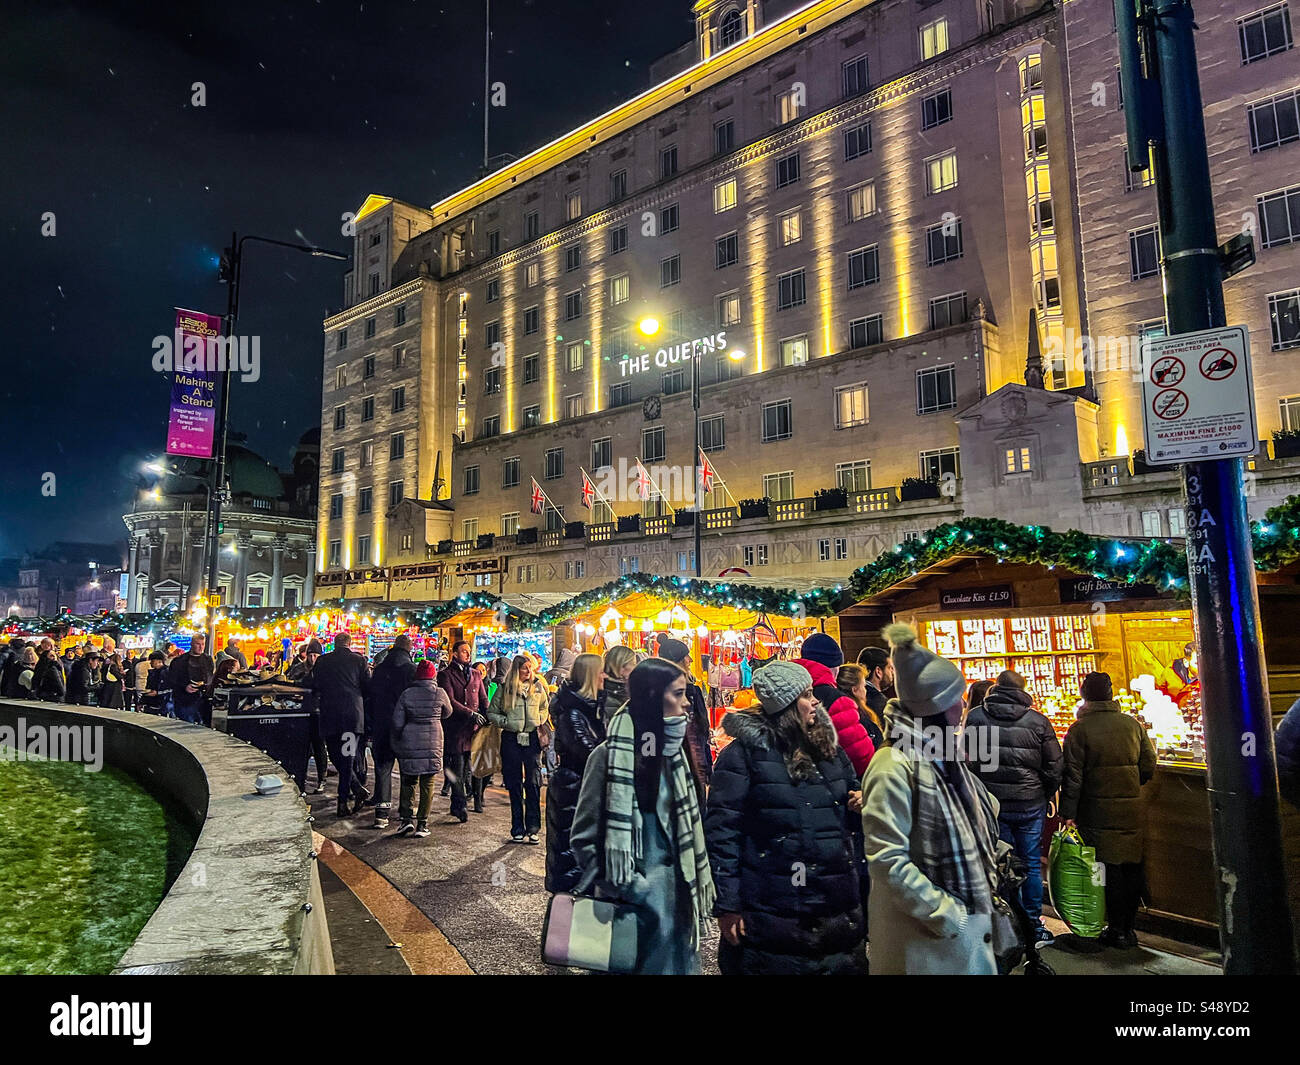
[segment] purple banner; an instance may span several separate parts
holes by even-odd
[[[207,358],[209,338],[219,337],[221,330],[221,317],[177,308],[173,342],[171,401],[166,453],[171,455],[212,458],[216,416],[217,373]]]

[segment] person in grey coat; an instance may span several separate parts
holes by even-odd
[[[401,776],[398,813],[402,823],[397,835],[423,837],[429,836],[428,819],[432,801],[435,776],[441,771],[444,745],[443,723],[453,715],[453,709],[447,694],[436,682],[436,668],[432,662],[424,659],[417,668],[414,683],[402,692],[393,711],[390,744],[398,762]],[[418,811],[413,821],[412,801],[418,783],[420,794]]]

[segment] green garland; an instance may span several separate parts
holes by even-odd
[[[1278,505],[1268,510],[1263,520],[1252,523],[1252,537],[1256,570],[1260,572],[1274,572],[1300,559],[1300,496],[1291,496]]]

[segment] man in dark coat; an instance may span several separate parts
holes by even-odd
[[[683,641],[669,639],[661,641],[659,648],[659,656],[675,664],[687,674],[688,680],[687,695],[689,702],[686,742],[690,749],[700,791],[702,805],[713,771],[710,719],[703,691],[695,682],[690,672],[690,649]]]
[[[375,761],[375,820],[371,828],[380,829],[388,828],[391,805],[391,777],[396,758],[392,748],[392,717],[399,696],[415,680],[416,666],[410,656],[411,638],[404,633],[398,636],[381,663],[376,666],[371,677],[369,705],[370,709],[368,730]]]
[[[178,656],[171,661],[169,669],[169,685],[171,690],[174,713],[178,718],[191,723],[202,724],[208,720],[207,702],[208,698],[208,687],[215,673],[215,664],[211,656],[205,654],[206,636],[197,632],[193,637],[190,651]]]
[[[339,773],[337,813],[340,817],[360,811],[369,795],[355,766],[356,760],[364,758],[365,699],[370,687],[370,673],[365,659],[351,650],[351,637],[347,632],[335,636],[334,650],[319,657],[307,683],[318,694],[320,710],[320,727],[330,758]],[[352,809],[348,806],[349,794],[355,799]]]
[[[1063,754],[1054,730],[1047,718],[1033,708],[1033,698],[1026,690],[1024,678],[1012,670],[1002,672],[981,705],[970,711],[965,726],[967,761],[982,774],[980,779],[999,802],[999,835],[1026,864],[1027,877],[1021,891],[1022,904],[1037,925],[1039,942],[1049,944],[1055,940],[1041,920],[1042,902],[1042,838],[1047,805],[1060,786],[1063,772]]]
[[[91,650],[75,663],[67,683],[66,700],[68,704],[87,706],[92,705],[91,696],[97,694],[100,684],[99,669],[102,659],[101,653],[97,650]]]
[[[1153,777],[1156,761],[1154,746],[1144,726],[1133,716],[1123,712],[1112,698],[1112,683],[1108,673],[1089,673],[1080,686],[1084,702],[1066,735],[1063,749],[1065,769],[1060,809],[1063,824],[1076,824],[1086,843],[1096,848],[1096,860],[1106,866],[1105,887],[1108,926],[1101,938],[1105,944],[1127,949],[1138,945],[1134,926],[1142,888],[1142,837],[1140,787]]]
[[[480,672],[471,665],[471,649],[467,641],[461,640],[453,645],[450,662],[438,675],[438,684],[447,694],[454,712],[444,725],[444,773],[451,785],[451,813],[463,823],[468,820],[467,784],[473,792],[473,807],[475,812],[482,812],[482,784],[471,777],[469,757],[474,735],[486,721],[485,715],[488,704],[486,687]]]
[[[893,687],[894,680],[892,663],[886,650],[880,647],[866,647],[858,654],[858,662],[866,671],[866,703],[880,721],[884,722],[884,711],[888,698],[884,691]]]

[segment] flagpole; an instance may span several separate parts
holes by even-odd
[[[638,466],[645,472],[646,478],[653,487],[659,498],[668,508],[675,517],[676,510],[665,496],[661,488],[649,473],[648,466],[647,468],[638,456]]]
[[[607,507],[612,519],[615,519],[615,513],[611,503],[608,500],[600,491],[596,485],[595,480],[584,468],[580,466],[580,471],[582,475],[591,486],[600,503]]]

